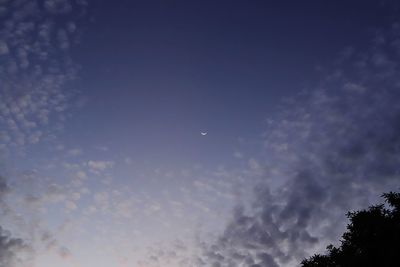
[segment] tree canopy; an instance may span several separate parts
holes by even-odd
[[[347,230],[342,236],[341,243],[339,247],[328,245],[326,254],[322,255],[318,254],[306,259],[301,262],[301,267],[373,267],[396,267],[400,266],[400,193],[390,192],[382,195],[388,205],[382,204],[369,207],[370,209],[346,213],[350,221],[347,226]]]

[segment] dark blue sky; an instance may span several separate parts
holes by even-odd
[[[77,126],[90,124],[88,137],[106,143],[114,142],[115,129],[119,129],[123,141],[118,149],[126,149],[126,144],[134,135],[139,144],[130,140],[131,145],[140,151],[149,150],[151,155],[156,152],[149,147],[156,147],[157,154],[169,154],[178,148],[184,151],[180,160],[192,154],[190,142],[195,142],[195,134],[200,131],[211,131],[215,139],[201,147],[211,146],[203,154],[230,153],[239,138],[254,138],[260,135],[264,127],[263,121],[275,110],[282,99],[314,86],[320,79],[321,73],[317,69],[331,68],[339,53],[348,46],[366,47],[375,29],[393,19],[393,5],[385,6],[373,1],[353,1],[349,3],[339,3],[335,1],[305,1],[299,2],[285,1],[163,1],[101,1],[94,4],[89,11],[92,23],[87,28],[80,46],[74,50],[74,57],[82,66],[80,85],[91,102],[77,121]]]

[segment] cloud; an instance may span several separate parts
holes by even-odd
[[[25,243],[22,239],[18,238],[13,238],[10,232],[4,229],[0,225],[0,266],[9,267],[17,267],[26,266],[26,264],[31,255],[32,250],[30,246]],[[3,214],[5,206],[3,202],[6,195],[10,189],[6,182],[4,178],[0,176],[0,193],[1,211]]]
[[[54,14],[60,14],[67,13],[71,12],[72,8],[72,6],[71,1],[67,0],[45,0],[44,2],[44,6],[47,11]]]
[[[19,239],[10,237],[9,233],[0,227],[0,265],[6,267],[22,266],[21,263],[22,259],[19,256],[19,254],[25,251],[28,251],[28,246],[25,245],[22,239]]]
[[[69,249],[65,247],[61,247],[59,250],[59,253],[60,257],[64,258],[62,259],[67,259],[71,257],[72,255]]]
[[[95,173],[101,172],[113,167],[114,166],[114,162],[112,161],[99,161],[89,160],[87,164],[90,170]]]
[[[3,55],[5,55],[9,53],[9,49],[7,43],[3,42],[5,41],[0,41],[0,56]]]
[[[249,162],[251,168],[262,169],[264,180],[256,187],[252,208],[237,207],[230,222],[221,236],[214,242],[206,244],[203,255],[199,258],[197,266],[216,266],[225,267],[244,266],[248,267],[263,266],[297,266],[301,260],[338,239],[340,234],[344,229],[345,220],[344,215],[348,210],[367,206],[384,191],[397,190],[400,176],[400,78],[400,27],[396,23],[391,30],[378,36],[369,51],[349,53],[346,60],[324,79],[316,90],[303,93],[283,105],[279,116],[270,120],[265,136],[265,146],[268,156],[263,163],[253,161]]]
[[[73,149],[68,150],[67,153],[69,156],[78,156],[82,154],[83,153],[82,149],[77,148],[73,148]]]
[[[62,124],[65,119],[65,112],[69,107],[69,101],[72,94],[64,89],[65,83],[75,78],[76,74],[76,68],[69,55],[68,48],[78,41],[78,25],[83,7],[82,3],[76,3],[70,13],[56,11],[65,9],[70,1],[64,1],[65,5],[58,1],[54,1],[53,10],[49,2],[42,6],[42,1],[22,0],[18,1],[1,1],[2,9],[1,14],[3,22],[0,27],[0,62],[0,153],[6,152],[12,149],[23,149],[29,145],[36,144],[46,138],[49,139],[62,128]],[[46,210],[48,204],[55,204],[63,202],[67,211],[73,211],[77,209],[75,202],[79,198],[77,193],[67,194],[65,188],[52,183],[47,183],[42,194],[35,195],[34,188],[24,189],[23,181],[15,178],[11,181],[13,185],[13,195],[8,199],[0,198],[2,217],[1,223],[4,223],[15,232],[20,229],[19,236],[32,236],[44,230],[32,222],[29,214],[37,213],[34,217]],[[8,267],[18,261],[23,249],[27,250],[31,247],[20,239],[13,238],[6,231],[2,230],[1,235],[2,244],[0,258],[0,265]],[[11,189],[0,179],[0,195],[5,195]],[[12,209],[21,204],[26,213],[24,217]],[[70,150],[72,156],[80,153],[76,150]],[[35,181],[35,185],[46,182],[44,178],[43,181]],[[57,240],[52,236],[52,243],[57,244]],[[81,173],[78,177],[83,179]],[[24,199],[19,202],[19,198]]]
[[[68,50],[73,44],[78,42],[78,35],[77,26],[82,18],[81,14],[85,7],[84,3],[67,0],[40,1],[36,0],[21,0],[19,1],[6,1],[2,3],[3,16],[0,28],[0,100],[0,120],[1,136],[0,145],[3,149],[19,148],[38,143],[44,138],[51,136],[55,132],[62,128],[62,124],[65,119],[65,111],[69,106],[68,100],[74,94],[63,89],[64,84],[76,77],[77,67],[72,61]]]

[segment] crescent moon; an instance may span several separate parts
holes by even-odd
[[[203,136],[207,135],[207,132],[201,132],[202,137]]]

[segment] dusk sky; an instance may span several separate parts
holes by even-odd
[[[338,240],[346,225],[346,211],[371,206],[384,192],[399,190],[400,179],[400,2],[387,0],[317,1],[222,1],[50,0],[0,0],[0,267],[295,267],[303,259],[321,251]]]

